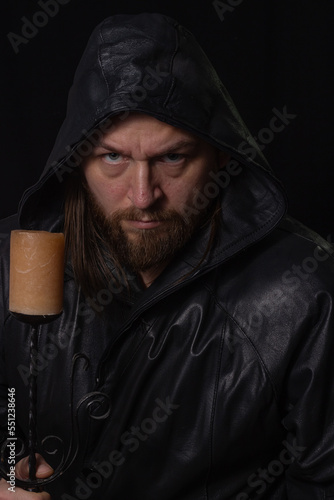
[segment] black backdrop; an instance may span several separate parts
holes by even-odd
[[[74,71],[92,29],[105,17],[118,13],[161,12],[177,19],[194,33],[216,68],[253,135],[257,137],[277,176],[283,181],[289,198],[291,214],[326,237],[334,239],[334,197],[332,193],[334,184],[333,131],[334,104],[332,95],[334,87],[333,54],[334,24],[334,2],[330,0],[174,0],[38,0],[8,0],[1,4],[3,26],[1,32],[2,61],[1,84],[1,167],[0,218],[16,212],[18,202],[24,190],[38,179],[46,161],[65,113],[67,94],[73,78]],[[279,113],[286,115],[284,127],[273,127],[272,118]]]

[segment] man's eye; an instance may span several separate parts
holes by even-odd
[[[104,155],[103,154],[103,159],[108,163],[115,163],[119,162],[122,158],[123,157],[119,154],[115,152],[110,152],[112,153],[108,153]]]
[[[162,158],[163,161],[169,163],[177,163],[183,160],[184,159],[184,155],[179,154],[175,153],[171,153],[164,155]]]

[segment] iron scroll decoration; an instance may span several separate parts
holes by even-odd
[[[80,360],[84,360],[83,369],[87,370],[91,364],[86,354],[82,353],[76,353],[72,359],[71,380],[70,389],[71,393],[70,398],[71,435],[69,445],[66,451],[64,441],[60,437],[52,435],[45,436],[41,443],[43,456],[50,455],[60,454],[61,458],[52,475],[46,478],[38,478],[26,480],[15,479],[15,485],[27,490],[40,491],[46,485],[55,481],[69,469],[77,457],[80,445],[79,412],[82,408],[87,412],[89,417],[95,420],[104,420],[111,414],[111,403],[110,398],[107,394],[96,391],[88,393],[80,399],[75,409],[73,404],[74,398],[74,377]],[[15,442],[20,445],[20,449],[16,453],[16,457],[17,461],[26,456],[27,452],[31,453],[31,445],[35,453],[35,445],[31,441],[31,435],[28,441],[28,447],[23,440],[17,437]],[[5,456],[7,445],[11,439],[7,438],[2,445],[1,450],[0,477],[1,476],[8,481],[9,472],[4,465],[6,458]],[[105,408],[101,413],[96,412],[98,407]]]

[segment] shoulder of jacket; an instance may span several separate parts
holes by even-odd
[[[320,293],[327,294],[334,299],[334,248],[329,237],[328,241],[291,218],[285,218],[273,231],[260,241],[241,252],[228,262],[219,266],[208,280],[208,284],[222,306],[227,308],[231,315],[235,317],[255,315],[259,309],[267,308],[271,310],[270,319],[274,321],[280,321],[286,311],[287,303],[296,307],[289,307],[289,312],[298,315],[298,300],[305,304],[305,312],[314,306]]]
[[[287,216],[281,222],[273,231],[257,245],[250,249],[248,256],[254,258],[257,254],[257,265],[255,268],[268,284],[275,286],[279,283],[285,284],[287,275],[294,274],[302,279],[306,283],[313,283],[314,286],[325,286],[327,282],[330,289],[334,292],[334,281],[333,277],[334,271],[334,247],[330,234],[326,239],[293,218]],[[249,258],[249,263],[253,260]],[[305,291],[309,288],[306,286]]]

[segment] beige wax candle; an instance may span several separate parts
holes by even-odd
[[[63,305],[64,256],[64,235],[60,233],[53,233],[42,231],[15,230],[11,232],[10,257],[9,309],[13,312],[29,315],[51,315],[58,314],[62,311]]]

